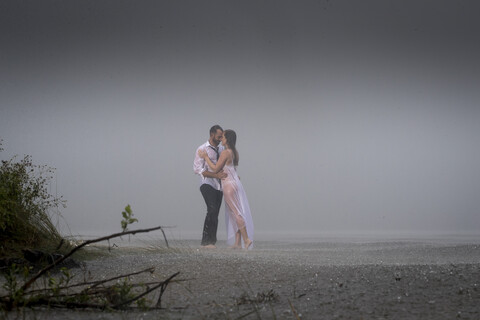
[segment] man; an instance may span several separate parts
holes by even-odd
[[[223,134],[223,129],[218,125],[214,125],[210,130],[210,136],[208,141],[197,148],[194,161],[193,168],[194,172],[200,176],[200,190],[207,207],[207,213],[204,224],[201,245],[206,248],[215,248],[218,223],[218,217],[223,195],[221,187],[221,179],[226,177],[228,175],[222,171],[215,174],[211,170],[205,160],[199,157],[198,152],[201,149],[206,151],[209,158],[215,165],[224,147],[220,144]]]

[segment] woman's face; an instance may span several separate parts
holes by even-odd
[[[222,140],[221,141],[223,146],[227,147],[227,140],[225,136],[225,133],[222,137]]]

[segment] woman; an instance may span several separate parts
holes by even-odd
[[[228,176],[222,180],[222,188],[225,201],[227,233],[227,243],[234,248],[242,248],[241,240],[243,239],[243,248],[248,249],[253,248],[253,223],[246,194],[237,174],[236,169],[239,159],[239,155],[236,149],[236,133],[232,130],[225,130],[222,139],[222,144],[225,148],[221,153],[216,165],[212,163],[204,150],[199,150],[199,156],[205,160],[215,174],[223,169]]]

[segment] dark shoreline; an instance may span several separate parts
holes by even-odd
[[[180,270],[179,279],[186,280],[169,285],[162,299],[163,310],[140,312],[108,312],[48,310],[26,311],[27,317],[67,319],[116,319],[120,317],[139,319],[235,319],[250,313],[245,319],[296,319],[295,311],[305,319],[480,319],[480,243],[461,244],[449,243],[445,244],[419,241],[399,241],[354,243],[350,242],[321,242],[257,241],[255,249],[248,252],[228,249],[219,243],[219,248],[208,250],[195,245],[195,241],[172,241],[170,249],[166,249],[159,238],[140,246],[121,246],[102,257],[86,261],[86,267],[95,278],[100,279],[109,275],[130,272],[152,266],[156,268],[155,273],[141,280],[148,281],[151,276],[160,280]]]

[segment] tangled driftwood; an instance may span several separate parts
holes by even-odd
[[[168,242],[162,227],[159,227],[126,231],[82,242],[65,255],[60,257],[39,271],[26,281],[19,288],[12,286],[18,282],[14,274],[10,274],[9,294],[0,297],[0,309],[10,310],[13,308],[46,305],[57,308],[83,308],[106,309],[123,309],[132,308],[132,304],[136,302],[138,307],[147,308],[161,308],[161,298],[168,285],[180,272],[174,273],[165,280],[146,283],[130,283],[129,277],[145,273],[153,273],[155,269],[153,267],[143,270],[121,275],[98,281],[87,281],[71,284],[66,279],[65,284],[50,277],[50,281],[59,285],[50,285],[40,289],[31,289],[32,285],[42,278],[51,270],[60,264],[79,250],[87,245],[127,235],[150,232],[161,229],[168,248]],[[155,304],[147,304],[143,298],[156,290],[160,291]],[[125,279],[124,283],[118,284],[119,279]],[[67,275],[69,271],[64,269]]]

